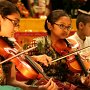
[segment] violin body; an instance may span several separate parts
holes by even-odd
[[[19,57],[14,58],[10,60],[13,64],[14,63],[19,72],[28,79],[34,79],[38,77],[39,73],[38,72],[33,69],[35,68],[32,68],[26,61],[25,63],[24,57],[23,59],[20,55]],[[4,57],[6,59],[11,57],[15,55],[16,53],[17,55],[17,53],[16,49],[10,47],[4,40],[0,39],[0,55]],[[42,68],[40,66],[40,65],[36,63],[37,67],[40,67],[41,70]]]
[[[82,71],[82,69],[78,62],[74,59],[70,60],[72,61],[67,61],[67,64],[69,68],[72,72],[78,73]],[[82,61],[86,69],[86,70],[90,69],[90,62],[87,61],[87,60],[83,60],[85,61]]]
[[[63,56],[62,57],[67,55],[73,52],[75,51],[73,50],[77,50],[79,46],[79,45],[75,40],[71,39],[66,39],[68,40],[64,39],[60,39],[62,40],[58,40],[55,44],[54,46],[53,44],[53,48],[61,55],[59,56]],[[82,69],[79,63],[78,64],[78,60],[76,58],[76,54],[71,55],[66,57],[67,64],[70,70],[73,72],[77,73],[82,71]],[[86,61],[88,60],[82,60],[81,58],[81,62],[82,62],[86,69],[86,70],[90,69],[90,62]]]

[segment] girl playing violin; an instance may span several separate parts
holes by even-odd
[[[73,40],[71,40],[67,38],[70,32],[71,28],[71,20],[69,16],[65,11],[61,10],[55,10],[53,11],[48,15],[46,20],[45,23],[45,28],[47,32],[48,35],[44,37],[40,37],[33,39],[32,43],[31,41],[31,46],[34,46],[34,44],[38,46],[37,49],[37,51],[33,54],[47,54],[49,56],[53,58],[53,60],[54,60],[61,57],[62,56],[66,55],[66,54],[71,52],[76,49],[78,49],[78,43]],[[70,70],[70,68],[68,66],[67,62],[67,58],[63,58],[65,59],[62,59],[56,62],[54,62],[50,65],[47,67],[43,65],[42,66],[46,74],[50,77],[54,77],[54,78],[63,82],[68,82],[73,84],[77,86],[79,85],[84,86],[84,84],[82,85],[81,79],[82,73],[76,73]],[[86,90],[86,87],[83,89]],[[70,49],[71,46],[72,49]],[[69,47],[69,48],[65,48],[68,47]],[[73,88],[72,90],[74,90]]]
[[[2,43],[1,41],[3,41],[8,44],[6,45],[10,47],[8,48],[14,48],[14,43],[8,39],[10,38],[8,37],[13,37],[14,32],[19,28],[20,16],[19,11],[15,5],[15,4],[12,3],[8,1],[0,1],[0,45],[1,46],[0,49],[1,50],[0,52],[0,61],[2,61],[6,59],[8,59],[2,55],[6,53],[1,54],[3,53],[1,51],[4,50],[1,48],[5,46],[3,45],[1,45]],[[35,87],[30,85],[27,85],[24,83],[16,80],[16,71],[15,64],[12,62],[7,62],[3,64],[0,64],[0,84],[3,85],[6,87],[8,86],[5,86],[6,85],[11,85],[11,88],[10,86],[8,87],[9,89],[10,90],[17,90],[15,89],[20,90],[18,89],[22,90],[20,89],[27,90],[59,90],[56,88],[58,88],[56,84],[52,81],[52,79],[49,80],[46,85],[43,85]],[[3,88],[1,86],[2,90],[4,87]]]

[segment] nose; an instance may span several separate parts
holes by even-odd
[[[14,32],[16,32],[20,29],[18,27],[14,27]]]

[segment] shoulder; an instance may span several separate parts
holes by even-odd
[[[72,37],[68,37],[66,40],[71,44],[71,47],[76,48],[80,47],[79,46],[79,43],[74,39]]]
[[[76,31],[75,33],[67,38],[72,39],[76,41],[76,42],[80,42],[81,40],[77,33]]]
[[[77,34],[77,32],[75,32],[75,33],[67,38],[68,41],[72,44],[79,46],[78,40],[77,39],[79,38]]]
[[[90,37],[86,37],[86,40],[90,41]]]
[[[38,37],[33,39],[33,41],[37,42],[35,43],[40,43],[40,42],[44,44],[45,44],[47,40],[48,43],[49,39],[48,36],[41,36],[43,37]]]
[[[76,36],[77,36],[75,32],[74,34],[68,37],[68,39],[71,39],[76,40]]]

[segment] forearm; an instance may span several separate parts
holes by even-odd
[[[12,86],[19,87],[23,90],[38,90],[38,87],[29,85],[27,85],[23,82],[17,81],[18,80],[13,80],[8,82],[7,83],[7,84]]]
[[[34,88],[29,85],[27,85],[23,82],[17,81],[16,78],[16,73],[15,66],[16,65],[12,64],[11,73],[8,73],[7,77],[6,75],[6,81],[7,85],[9,85],[13,86],[18,87],[24,90],[35,90],[31,88]]]

